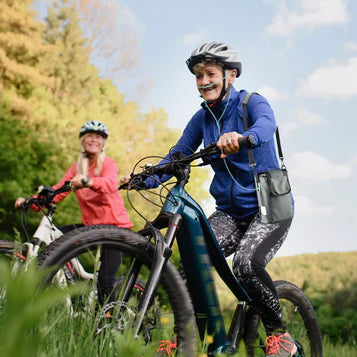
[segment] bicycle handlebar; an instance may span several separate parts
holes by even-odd
[[[216,143],[212,143],[197,152],[184,157],[180,156],[183,153],[179,152],[175,152],[173,160],[169,162],[160,164],[146,168],[140,173],[136,174],[133,174],[129,183],[119,186],[119,189],[135,188],[136,189],[145,189],[145,179],[149,177],[155,175],[160,177],[165,174],[174,176],[181,181],[184,169],[188,166],[194,161],[198,159],[208,158],[216,154],[221,153],[221,150],[217,148]],[[238,138],[239,148],[250,148],[254,143],[254,139],[252,135],[247,136]]]
[[[24,202],[20,205],[24,208],[28,208],[32,206],[33,204],[39,207],[42,207],[49,208],[50,204],[53,204],[53,200],[55,196],[61,193],[70,191],[72,190],[72,186],[70,181],[66,181],[60,188],[56,189],[56,190],[51,187],[45,186],[42,185],[38,187],[38,194],[36,197],[32,196],[26,198]]]

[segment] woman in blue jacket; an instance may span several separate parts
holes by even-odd
[[[208,220],[225,255],[228,256],[234,253],[233,270],[239,281],[245,288],[253,300],[254,306],[261,316],[268,335],[266,356],[292,356],[297,350],[294,341],[287,331],[283,322],[280,305],[273,282],[265,268],[285,240],[291,224],[291,219],[271,224],[261,223],[258,211],[258,206],[253,174],[246,149],[239,150],[238,138],[242,136],[254,135],[254,153],[257,173],[279,168],[274,142],[274,136],[276,125],[274,114],[266,99],[256,94],[251,97],[247,107],[248,130],[244,131],[242,107],[242,101],[247,94],[244,90],[236,91],[233,86],[235,79],[240,76],[242,68],[241,62],[236,52],[224,43],[210,42],[203,44],[193,51],[190,57],[186,62],[190,71],[195,75],[199,92],[204,101],[201,108],[190,120],[176,146],[181,152],[186,148],[196,150],[203,141],[204,146],[217,141],[217,146],[226,153],[221,155],[222,160],[214,160],[211,165],[214,171],[214,177],[210,187],[210,192],[216,201],[216,210]]]
[[[236,91],[233,85],[236,78],[240,76],[242,68],[239,57],[230,47],[223,43],[211,42],[203,44],[193,51],[186,63],[190,71],[195,75],[198,91],[203,99],[202,108],[197,111],[188,123],[175,147],[164,160],[170,160],[170,155],[177,150],[187,155],[196,150],[202,143],[206,146],[212,142],[216,142],[218,148],[224,150],[220,160],[212,160],[211,165],[214,171],[214,177],[210,187],[210,192],[216,201],[216,210],[208,220],[226,257],[234,253],[233,271],[252,299],[254,308],[260,315],[268,334],[266,356],[292,356],[297,349],[293,339],[287,331],[282,320],[282,314],[277,294],[272,280],[265,268],[283,243],[288,233],[292,219],[270,224],[262,223],[259,216],[257,198],[252,169],[249,163],[247,149],[239,150],[238,137],[252,135],[254,139],[254,155],[257,173],[279,168],[274,142],[276,124],[273,111],[265,98],[257,94],[252,95],[247,107],[248,130],[244,131],[242,108],[242,101],[247,94],[246,90]],[[157,186],[156,180],[148,178],[145,187],[150,188]],[[166,179],[162,176],[161,181]]]

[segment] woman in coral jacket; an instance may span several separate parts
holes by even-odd
[[[130,229],[133,225],[130,220],[122,199],[118,191],[118,178],[119,170],[115,161],[105,155],[104,147],[109,134],[107,127],[103,123],[93,120],[85,123],[80,130],[79,136],[81,147],[81,152],[77,161],[69,169],[58,183],[53,186],[54,190],[60,187],[67,181],[71,181],[72,186],[76,195],[82,214],[81,218],[82,224],[74,224],[58,228],[64,233],[81,226],[101,224],[115,225],[119,227]],[[112,301],[115,297],[112,291],[116,273],[121,261],[121,256],[120,252],[108,250],[104,250],[101,257],[101,266],[98,278],[99,301],[102,305],[106,300]],[[71,192],[66,192],[55,196],[56,203],[64,199]],[[15,201],[15,207],[19,207],[24,202],[24,198],[20,197]]]

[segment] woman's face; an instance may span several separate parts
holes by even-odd
[[[84,149],[88,154],[92,155],[96,155],[102,152],[102,151],[104,147],[105,140],[101,135],[94,133],[90,133],[85,135],[82,141],[82,144]]]
[[[213,101],[219,98],[223,85],[223,74],[222,67],[216,64],[208,64],[195,71],[196,82],[199,92],[203,98],[207,101]],[[209,85],[213,83],[215,84],[206,88],[198,88],[200,87]]]

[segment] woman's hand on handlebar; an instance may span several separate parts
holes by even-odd
[[[131,173],[130,173],[126,175],[121,177],[120,180],[119,185],[119,189],[128,184],[131,179],[132,175]]]
[[[80,189],[86,187],[92,187],[92,183],[90,179],[87,177],[81,174],[77,174],[76,176],[72,178],[71,183],[72,188],[75,189]]]
[[[30,207],[34,202],[34,197],[32,196],[30,196],[26,198],[20,197],[17,198],[14,204],[15,209],[18,209],[22,207]]]
[[[221,158],[224,158],[231,154],[238,152],[239,148],[239,144],[238,139],[243,136],[242,135],[236,132],[228,132],[230,133],[225,133],[221,136],[217,142],[217,147],[225,152],[220,155]]]
[[[26,199],[22,197],[18,197],[15,202],[14,206],[16,207],[14,208],[19,208],[26,200]]]

